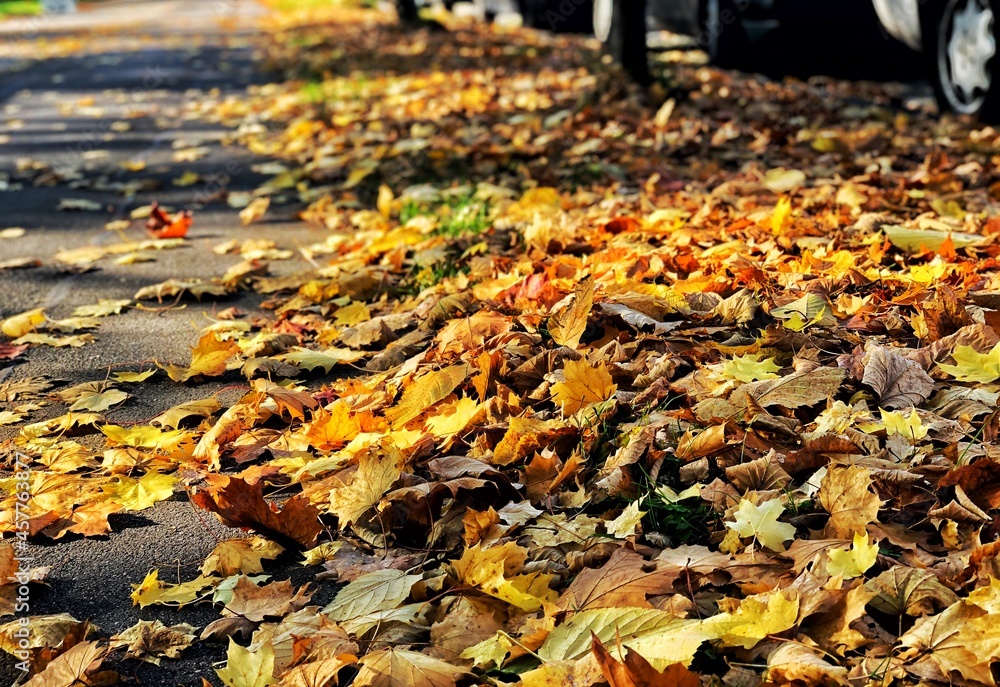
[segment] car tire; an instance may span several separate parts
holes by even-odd
[[[949,110],[959,114],[975,116],[986,123],[1000,123],[1000,14],[1000,0],[942,0],[931,5],[922,22],[925,47],[936,97],[942,110]]]
[[[743,25],[740,7],[736,0],[702,0],[699,9],[699,26],[700,32],[697,40],[700,46],[708,54],[710,63],[723,69],[735,69],[744,66],[748,53],[749,40]]]
[[[620,63],[632,78],[641,85],[648,85],[652,80],[648,63],[646,12],[646,0],[594,0],[593,9],[593,19],[595,33],[613,59]]]

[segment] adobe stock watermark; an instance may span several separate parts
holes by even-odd
[[[29,555],[28,542],[31,512],[31,473],[28,456],[20,453],[15,453],[15,503],[14,524],[16,528],[15,543],[15,560],[18,571],[11,580],[17,583],[14,612],[17,617],[18,626],[12,634],[17,646],[13,653],[19,661],[15,667],[26,676],[30,669],[31,605],[29,584],[30,580],[29,568],[34,558]]]
[[[699,48],[706,49],[717,44],[720,37],[724,32],[726,28],[741,21],[742,12],[750,6],[750,0],[734,0],[730,3],[714,2],[706,3],[705,11],[706,15],[702,22],[702,30],[695,38]]]
[[[589,11],[591,4],[590,0],[563,0],[553,9],[547,9],[544,14],[545,19],[549,26],[550,30],[556,31],[561,24],[570,21],[573,15],[581,11]]]

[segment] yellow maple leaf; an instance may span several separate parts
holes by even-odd
[[[237,574],[253,574],[263,572],[262,559],[272,560],[282,553],[283,547],[277,543],[258,536],[247,539],[231,539],[220,542],[206,558],[200,569],[203,575],[210,575],[216,572],[223,577],[227,577]]]
[[[120,504],[127,510],[137,511],[146,509],[158,502],[167,499],[172,495],[174,486],[178,481],[177,476],[151,472],[136,480],[123,475],[116,476],[116,480],[110,484],[102,486],[102,490],[109,495],[110,499]]]
[[[527,558],[527,550],[513,542],[508,542],[503,545],[485,548],[479,544],[467,548],[460,559],[451,565],[460,580],[512,605],[526,611],[536,610],[555,599],[557,595],[549,586],[554,576],[546,574],[534,573],[523,575],[517,575]]]
[[[502,665],[514,645],[509,635],[502,631],[497,631],[494,636],[488,638],[462,651],[460,658],[473,660],[476,667],[484,668],[493,664],[498,667]]]
[[[778,234],[782,234],[790,223],[792,211],[791,201],[789,197],[783,196],[778,201],[770,219],[770,228],[773,233]]]
[[[406,388],[399,402],[396,406],[385,411],[386,418],[390,420],[394,429],[399,429],[433,405],[447,397],[467,378],[469,367],[464,364],[459,364],[436,371],[426,373]]]
[[[185,430],[177,430],[165,431],[149,425],[140,425],[128,428],[114,425],[105,425],[100,428],[111,443],[136,448],[155,449],[164,453],[172,453],[185,443],[191,441],[192,437],[191,433]]]
[[[554,400],[562,409],[566,415],[572,415],[581,409],[596,403],[606,401],[612,397],[617,389],[607,368],[603,361],[595,367],[582,358],[580,361],[567,360],[563,369],[564,380],[556,383],[552,387],[552,395]]]
[[[428,431],[437,436],[449,436],[457,434],[466,428],[479,412],[481,406],[472,398],[461,398],[449,404],[441,406],[440,412],[427,418],[426,423]]]
[[[139,585],[132,585],[133,591],[130,597],[134,605],[138,605],[142,608],[155,604],[178,604],[182,605],[193,601],[201,596],[203,591],[218,584],[221,578],[200,576],[191,581],[175,585],[169,584],[158,579],[158,569],[151,570]]]
[[[867,532],[856,532],[851,547],[846,549],[841,548],[830,550],[828,554],[827,572],[832,576],[840,575],[845,579],[850,579],[862,575],[875,564],[878,554],[878,545],[874,542],[870,544]]]
[[[27,334],[35,329],[36,325],[44,323],[47,319],[43,310],[39,308],[21,313],[0,321],[0,330],[8,337],[12,339],[17,339]]]
[[[924,438],[928,434],[929,428],[923,425],[920,418],[915,409],[911,409],[910,416],[906,417],[899,411],[894,411],[888,412],[883,409],[880,409],[882,423],[888,435],[898,434],[914,442]]]
[[[328,450],[340,448],[357,437],[360,431],[359,421],[352,417],[350,407],[344,401],[338,400],[327,407],[316,410],[312,416],[312,421],[304,426],[303,432],[310,445],[321,450]]]
[[[796,624],[799,610],[799,600],[795,590],[779,590],[772,592],[750,596],[744,599],[734,613],[723,613],[709,618],[704,622],[703,631],[714,634],[726,644],[750,649],[768,636],[786,631]]]
[[[240,211],[239,216],[243,225],[246,226],[258,221],[263,218],[270,206],[270,198],[266,197],[256,198]]]
[[[163,368],[172,380],[178,382],[184,382],[198,376],[208,377],[221,375],[226,371],[228,361],[239,352],[239,346],[235,341],[222,339],[214,332],[210,331],[203,334],[198,343],[192,350],[192,360],[189,367],[183,367],[170,364]]]
[[[575,290],[570,304],[551,317],[548,324],[548,330],[554,341],[561,346],[577,347],[586,328],[588,318],[593,305],[595,286],[592,278],[588,278],[579,283]]]
[[[722,364],[721,369],[722,374],[728,378],[747,383],[760,380],[778,378],[777,373],[781,368],[774,363],[774,358],[769,358],[762,360],[760,354],[749,354],[742,356],[737,356]]]
[[[865,531],[867,525],[876,520],[881,504],[879,497],[868,489],[872,486],[871,473],[866,467],[834,465],[830,467],[820,486],[818,497],[821,504],[830,515],[825,531],[825,536],[838,539],[852,538],[856,533]]]
[[[337,515],[341,529],[354,522],[381,501],[382,497],[402,474],[403,456],[392,444],[385,444],[371,448],[360,455],[358,469],[352,482],[348,485],[333,489],[330,494],[330,512]]]
[[[334,542],[326,542],[303,553],[304,559],[301,565],[306,566],[318,565],[328,560],[332,560],[336,554],[343,546],[343,541],[338,541]]]
[[[989,383],[1000,379],[1000,342],[985,354],[980,353],[970,346],[962,345],[956,347],[952,353],[952,358],[956,361],[955,365],[938,363],[939,368],[959,381]]]
[[[335,317],[334,324],[337,326],[350,327],[372,319],[368,307],[364,302],[354,302],[338,309],[335,313]]]
[[[255,651],[242,647],[230,637],[226,666],[221,669],[216,669],[216,673],[226,687],[267,687],[275,683],[276,679],[273,675],[274,670],[275,650],[270,641],[263,642]]]
[[[608,534],[617,538],[622,539],[635,534],[636,530],[645,514],[645,512],[639,510],[639,501],[634,501],[626,507],[618,517],[606,523],[605,527]]]
[[[795,537],[795,527],[790,524],[779,522],[778,518],[783,514],[784,507],[779,499],[773,499],[757,505],[746,499],[742,499],[735,514],[735,521],[725,523],[728,528],[744,538],[753,538],[763,546],[774,551],[784,551],[784,542]]]

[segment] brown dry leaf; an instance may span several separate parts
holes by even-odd
[[[454,687],[458,679],[469,672],[465,669],[414,651],[393,648],[374,651],[360,659],[361,669],[352,684],[358,687]]]
[[[853,651],[864,645],[867,641],[865,635],[850,626],[867,612],[866,607],[877,595],[876,591],[863,584],[859,584],[844,595],[829,611],[810,619],[808,630],[809,636],[827,651],[843,656],[846,651]]]
[[[921,618],[912,628],[899,638],[905,670],[910,674],[930,680],[949,682],[956,675],[979,684],[995,685],[990,665],[1000,659],[1000,623],[984,609],[966,601],[958,601],[937,615]]]
[[[823,536],[834,539],[852,539],[856,533],[864,532],[867,526],[876,521],[881,504],[879,497],[870,490],[872,483],[870,471],[866,467],[854,466],[832,466],[822,481],[818,495],[820,503],[830,516]]]
[[[647,562],[639,553],[618,548],[601,568],[583,570],[558,600],[558,607],[576,612],[592,608],[623,606],[638,607],[650,607],[647,597],[671,593],[673,582],[682,574],[676,569],[660,569],[656,563]]]
[[[457,663],[463,651],[493,636],[502,629],[503,611],[490,606],[485,600],[471,596],[463,596],[442,604],[441,610],[444,615],[430,627],[430,640],[433,648],[428,652],[436,658]]]
[[[766,408],[772,406],[794,409],[804,406],[810,406],[833,397],[838,389],[845,375],[843,370],[827,367],[820,367],[808,372],[796,373],[775,379],[765,380],[744,385],[734,393],[733,398],[738,403],[739,396],[745,394],[751,396],[759,406]]]
[[[305,549],[312,548],[323,528],[319,520],[319,512],[304,496],[294,496],[278,506],[264,500],[261,482],[250,484],[239,478],[220,475],[207,475],[208,487],[199,489],[191,494],[191,499],[197,506],[216,513],[226,526],[253,530],[259,533]]]
[[[224,616],[242,618],[256,623],[268,618],[280,618],[303,607],[308,603],[311,594],[305,586],[296,591],[293,585],[287,580],[259,586],[246,576],[241,576],[232,590],[232,598],[227,603],[223,612]]]
[[[880,406],[892,409],[915,407],[924,402],[934,392],[934,381],[917,363],[885,347],[872,345],[867,348],[864,358],[864,375],[862,382],[872,388],[878,396]]]
[[[157,620],[149,621],[141,620],[136,624],[111,638],[110,650],[125,649],[127,658],[136,658],[159,666],[163,657],[178,658],[183,650],[191,646],[196,637],[197,628],[183,623],[169,627]]]
[[[106,675],[97,673],[100,664],[106,654],[107,650],[96,642],[83,641],[77,644],[50,662],[42,671],[24,683],[24,687],[75,687],[82,684],[87,685],[99,684]]]
[[[900,566],[896,566],[882,573],[865,584],[867,589],[876,594],[868,603],[877,610],[895,616],[927,616],[959,602],[955,592],[943,585],[934,572]]]
[[[626,648],[622,660],[613,656],[595,634],[592,641],[592,651],[603,674],[610,687],[657,687],[661,685],[671,685],[671,687],[697,687],[701,684],[699,675],[691,671],[680,663],[671,664],[659,672],[637,652],[630,648]]]
[[[805,684],[818,686],[849,685],[847,668],[829,663],[820,655],[805,645],[794,642],[789,642],[781,645],[767,657],[767,679],[775,684]]]
[[[303,420],[307,409],[312,410],[319,407],[319,402],[310,394],[285,387],[271,382],[265,379],[255,379],[251,385],[256,391],[269,397],[275,403],[279,415],[287,415],[293,419]]]
[[[589,277],[579,283],[573,293],[571,303],[550,318],[548,325],[549,332],[555,342],[561,346],[577,347],[586,328],[588,318],[594,302],[595,283],[593,279]]]

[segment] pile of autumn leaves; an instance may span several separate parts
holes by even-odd
[[[339,164],[304,165],[298,182],[318,185],[306,217],[331,229],[330,239],[307,250],[317,270],[273,279],[263,261],[210,289],[160,284],[170,296],[213,298],[240,287],[268,295],[275,319],[264,326],[223,318],[204,330],[188,364],[171,364],[57,392],[66,415],[22,426],[14,446],[32,459],[32,537],[107,534],[111,513],[146,509],[177,493],[253,536],[221,542],[190,579],[172,584],[153,569],[131,595],[137,606],[215,604],[221,617],[204,628],[146,620],[105,642],[90,624],[64,614],[31,619],[30,660],[36,686],[109,683],[110,656],[157,662],[176,658],[195,641],[225,642],[229,650],[217,677],[231,687],[318,685],[449,687],[456,684],[692,686],[720,677],[727,684],[994,684],[990,666],[1000,658],[1000,561],[991,526],[1000,498],[995,448],[1000,352],[996,222],[930,198],[940,185],[969,184],[969,198],[984,199],[986,179],[972,180],[968,170],[986,160],[975,148],[956,160],[931,156],[907,181],[861,174],[832,186],[828,173],[785,166],[735,171],[724,184],[647,185],[643,195],[508,184],[372,186],[368,205],[350,194],[414,156],[449,145],[484,174],[519,144],[528,151],[556,145],[565,164],[606,149],[608,138],[576,139],[579,130],[606,133],[619,112],[565,97],[567,83],[595,84],[585,73],[555,69],[519,95],[520,108],[567,106],[568,115],[510,118],[473,72],[421,75],[423,90],[400,90],[391,77],[359,84],[344,76],[323,85],[345,103],[331,118],[307,117],[306,100],[287,100],[300,118],[278,137],[253,144],[299,161],[339,158]],[[214,397],[170,408],[146,426],[108,424],[101,413],[126,400],[122,388],[155,374],[190,386],[211,378],[246,379],[246,393],[226,408]],[[668,147],[689,136],[715,137],[687,106],[673,121],[668,110],[637,126]],[[0,384],[0,394],[26,414],[46,396],[45,381]],[[300,588],[267,575],[274,561],[316,565],[317,582]],[[18,341],[51,321],[36,311],[5,320],[0,328]],[[791,159],[831,154],[829,133],[788,143]],[[915,211],[893,216],[873,213],[906,183]],[[15,484],[6,479],[3,528],[14,533]],[[644,163],[613,140],[614,163],[637,173]],[[388,115],[412,137],[388,142],[377,122]],[[310,604],[318,584],[344,583],[328,605]],[[4,580],[16,576],[15,542],[0,549]],[[0,627],[0,648],[16,650],[17,620]],[[476,117],[511,119],[490,141]],[[455,222],[471,206],[485,227]],[[398,53],[431,35],[390,43]],[[0,587],[9,616],[16,586]],[[441,130],[409,119],[439,115]],[[850,149],[858,140],[846,132],[835,144]],[[48,570],[21,571],[40,583]],[[680,532],[695,519],[694,539]]]

